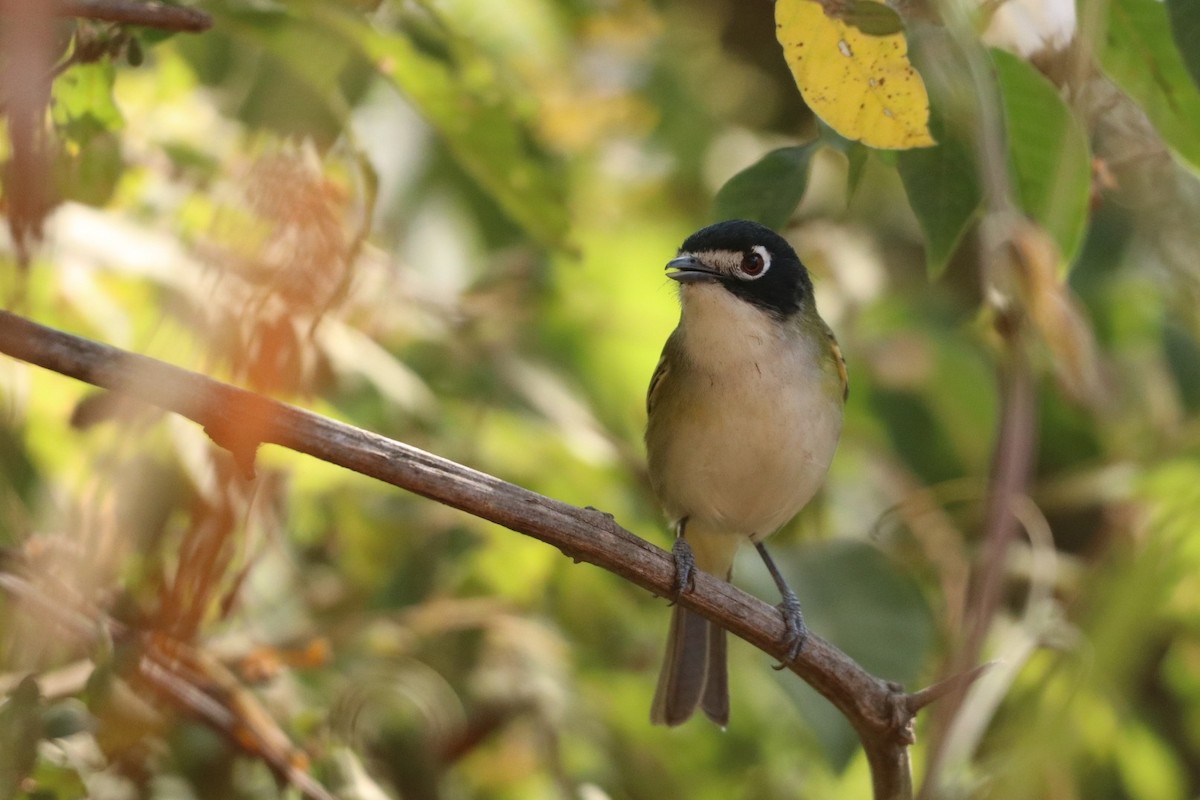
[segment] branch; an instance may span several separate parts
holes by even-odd
[[[208,30],[213,22],[210,15],[198,9],[188,7],[168,5],[156,2],[140,2],[136,0],[56,0],[53,13],[58,16],[85,18],[154,28],[164,30],[196,33]]]
[[[622,528],[602,512],[575,507],[385,437],[214,380],[174,366],[33,323],[0,310],[0,352],[93,385],[128,394],[196,421],[251,474],[258,445],[271,442],[399,487],[550,544],[574,560],[595,564],[661,597],[672,595],[675,571],[671,555]],[[906,695],[900,687],[872,675],[832,645],[813,634],[789,668],[829,700],[846,716],[860,736],[870,763],[876,800],[904,800],[913,796],[907,748],[913,742],[912,717],[925,701],[923,695]],[[785,627],[778,610],[726,582],[698,572],[693,588],[678,601],[773,657],[786,660]]]
[[[974,662],[981,653],[986,636],[1001,601],[1006,574],[1007,551],[1019,528],[1019,521],[1013,510],[1015,501],[1027,491],[1036,448],[1037,411],[1032,375],[1025,361],[1021,341],[1009,343],[1006,363],[1002,364],[1000,375],[1000,390],[1002,405],[984,518],[981,563],[989,566],[979,577],[977,592],[967,625],[968,635],[964,649],[966,662]]]

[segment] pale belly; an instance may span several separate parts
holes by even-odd
[[[673,420],[671,437],[648,436],[650,468],[655,490],[672,520],[687,517],[707,528],[760,539],[770,535],[792,518],[812,498],[824,480],[840,435],[842,416],[840,399],[818,367],[801,363],[775,363],[768,369],[755,368],[737,380],[714,381],[702,373],[669,375],[681,383],[663,411]]]
[[[823,336],[786,339],[764,314],[715,285],[693,285],[684,291],[685,311],[681,325],[667,345],[673,363],[663,378],[647,433],[650,474],[654,490],[672,522],[684,518],[710,531],[763,539],[789,521],[815,494],[825,478],[840,436],[842,420],[842,387]]]
[[[774,408],[743,407],[703,401],[688,409],[669,445],[650,455],[652,473],[660,477],[655,486],[669,516],[675,519],[688,517],[707,528],[760,539],[770,535],[792,518],[812,498],[824,480],[840,434],[841,410],[836,403],[817,397],[806,397],[801,396]]]

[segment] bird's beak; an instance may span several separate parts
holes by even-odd
[[[705,281],[713,281],[721,277],[721,273],[699,261],[695,256],[688,255],[674,258],[666,264],[665,269],[669,270],[667,277],[681,283],[693,283]]]

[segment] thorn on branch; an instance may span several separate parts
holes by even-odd
[[[904,705],[910,715],[914,715],[924,708],[946,695],[964,690],[977,680],[997,662],[989,661],[970,670],[950,677],[919,691],[906,696]]]

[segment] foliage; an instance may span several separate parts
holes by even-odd
[[[48,102],[35,126],[15,112],[14,75],[35,89],[42,71],[18,71],[7,7],[0,6],[0,63],[5,91],[3,209],[14,235],[0,252],[4,306],[43,322],[221,377],[383,433],[569,502],[597,507],[662,546],[669,542],[645,479],[640,439],[645,386],[677,311],[661,268],[688,233],[717,216],[762,219],[796,242],[848,361],[852,385],[843,440],[825,490],[774,546],[814,629],[882,676],[914,688],[944,677],[968,639],[966,617],[980,574],[1002,575],[1003,600],[987,627],[982,657],[1003,660],[964,700],[952,728],[936,707],[918,719],[917,778],[937,760],[943,796],[1185,798],[1200,794],[1200,438],[1199,100],[1195,3],[1127,0],[1079,5],[1094,65],[999,40],[986,14],[945,2],[938,22],[903,18],[862,1],[842,20],[803,0],[776,4],[832,23],[862,46],[905,45],[928,92],[930,146],[896,152],[805,107],[768,3],[521,0],[498,6],[479,0],[311,0],[282,4],[205,0],[213,29],[194,34],[60,17],[45,29]],[[862,797],[870,780],[853,732],[825,701],[749,647],[732,643],[733,722],[723,734],[697,721],[671,732],[647,724],[667,605],[529,539],[294,454],[264,447],[252,482],[200,429],[139,404],[6,359],[0,360],[0,577],[0,798],[317,796],[305,775],[342,797]],[[1033,477],[1013,507],[1022,531],[1001,562],[986,563],[984,509],[1005,399],[997,376],[1018,351],[1037,381]],[[197,687],[234,714],[222,724],[171,693]],[[735,580],[762,598],[775,598],[771,580],[749,556]],[[35,203],[30,185],[54,188]]]

